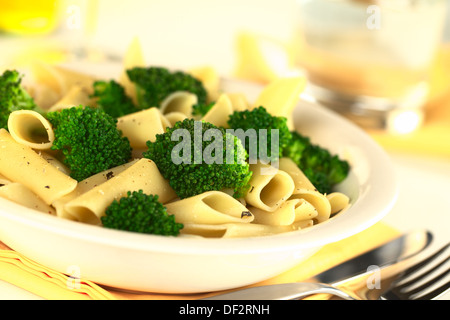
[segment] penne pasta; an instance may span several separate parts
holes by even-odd
[[[135,83],[131,82],[125,70],[131,69],[135,67],[145,67],[145,61],[140,41],[136,36],[132,41],[127,50],[124,57],[123,62],[123,70],[119,77],[119,83],[123,86],[126,93],[132,100],[136,105],[138,104],[136,92],[136,88]]]
[[[80,105],[93,106],[94,102],[86,88],[79,85],[77,85],[68,89],[67,93],[59,100],[50,107],[47,111],[57,111],[62,109]]]
[[[67,90],[68,89],[62,78],[55,69],[54,67],[49,64],[45,63],[41,61],[35,61],[31,66],[31,70],[33,78],[40,86],[44,86],[48,90],[50,90],[55,93],[58,97],[62,97]]]
[[[220,224],[233,222],[248,223],[252,221],[254,217],[250,211],[236,199],[226,193],[219,191],[210,191],[199,195],[172,202],[165,204],[168,213],[175,215],[175,220],[180,223],[211,224]]]
[[[279,169],[289,174],[293,180],[295,185],[295,190],[304,190],[302,189],[311,190],[317,190],[314,186],[299,167],[295,163],[294,161],[289,158],[283,157],[279,161]]]
[[[227,122],[230,115],[232,114],[233,110],[232,106],[231,101],[227,95],[222,94],[210,110],[203,116],[202,121],[208,122],[213,124],[219,127],[228,128],[228,124]]]
[[[276,211],[270,212],[253,207],[249,207],[249,209],[253,214],[255,218],[254,223],[266,225],[279,226],[285,226],[292,225],[299,221],[310,220],[316,217],[318,213],[315,207],[308,202],[303,199],[291,199],[293,200],[288,200],[282,204]]]
[[[294,207],[295,217],[294,222],[307,221],[314,219],[318,216],[318,212],[316,208],[310,203],[304,199],[292,199],[287,201],[290,203],[292,202],[294,203]]]
[[[310,220],[303,220],[296,222],[294,222],[293,226],[292,224],[292,228],[295,230],[299,230],[314,226],[314,220],[312,219],[308,219]]]
[[[163,178],[154,162],[148,159],[143,159],[138,160],[129,167],[110,179],[69,201],[64,207],[65,210],[79,221],[99,225],[101,224],[101,218],[104,214],[107,207],[114,201],[126,196],[128,191],[136,191],[143,190],[144,193],[149,194],[158,195],[161,202],[164,203],[173,199],[177,196],[167,181]]]
[[[206,90],[208,94],[207,98],[209,102],[210,101],[215,101],[219,97],[220,91],[220,78],[217,70],[212,67],[208,66],[194,68],[188,71],[193,77],[201,81]]]
[[[55,215],[55,209],[51,206],[44,202],[42,199],[21,183],[11,183],[6,185],[0,186],[0,197],[4,198],[16,203],[37,211],[53,215]]]
[[[292,160],[288,158],[281,158],[279,164],[280,169],[286,171],[293,179],[295,183],[295,189],[290,199],[302,199],[314,206],[317,211],[317,215],[313,218],[319,223],[329,219],[330,215],[335,213],[341,210],[348,205],[349,198],[345,195],[341,193],[326,195],[319,193],[310,181]]]
[[[62,197],[58,199],[52,203],[52,206],[55,210],[55,215],[60,218],[68,220],[77,221],[79,221],[76,216],[73,216],[70,212],[65,209],[65,205],[70,201],[76,197],[76,194],[77,193],[73,192],[69,194]]]
[[[231,102],[232,107],[233,111],[241,111],[248,110],[250,106],[246,96],[244,94],[240,93],[226,93]]]
[[[49,163],[57,169],[63,173],[69,176],[70,174],[70,169],[53,155],[52,155],[51,151],[39,151],[38,154]]]
[[[176,122],[182,121],[188,117],[188,116],[183,113],[179,112],[170,112],[164,115],[164,116],[169,123],[172,128],[174,126]]]
[[[93,93],[93,84],[96,80],[96,78],[88,74],[82,73],[57,65],[51,65],[39,61],[34,63],[31,68],[32,74],[34,78],[37,82],[50,88],[62,98],[75,86],[79,86],[85,88],[89,94]]]
[[[330,203],[331,209],[331,213],[332,215],[342,211],[350,206],[350,198],[346,195],[340,192],[334,192],[332,193],[331,193],[326,196]]]
[[[250,188],[245,197],[247,203],[252,206],[267,211],[272,212],[276,210],[293,194],[295,185],[293,179],[285,172],[265,164],[260,163],[256,164],[250,164],[250,169],[253,173],[252,177],[249,182]]]
[[[57,216],[63,218],[71,220],[78,220],[70,212],[66,210],[65,205],[70,201],[78,197],[87,192],[100,185],[119,174],[136,163],[138,161],[133,159],[133,161],[110,169],[96,174],[82,181],[78,182],[77,187],[69,194],[59,199],[52,203],[52,206],[55,208]]]
[[[277,226],[282,226],[291,225],[295,220],[295,203],[291,202],[285,202],[281,204],[279,208],[272,212],[267,211],[254,207],[249,207],[249,209],[253,214],[255,218],[254,222],[258,224]]]
[[[192,93],[185,91],[177,91],[168,95],[160,104],[159,108],[164,115],[173,112],[179,112],[189,117],[192,115],[193,107],[195,105],[198,103],[198,99],[196,95]]]
[[[29,92],[36,104],[43,110],[48,110],[52,106],[59,100],[62,98],[61,94],[50,87],[44,84],[37,83],[35,84],[33,83],[32,87],[29,87]]]
[[[294,126],[292,116],[293,109],[298,102],[300,95],[306,87],[306,78],[302,76],[297,77],[285,77],[276,79],[264,87],[262,91],[255,101],[252,106],[254,108],[261,106],[265,107],[270,114],[287,118],[290,129],[293,130]]]
[[[317,191],[303,189],[305,190],[295,190],[295,193],[289,199],[302,199],[306,201],[312,205],[317,211],[317,216],[313,219],[319,223],[324,222],[330,218],[331,212],[331,207],[330,202],[325,195]]]
[[[28,110],[20,110],[10,113],[8,120],[8,130],[14,140],[21,144],[26,145],[33,149],[40,150],[48,150],[52,147],[55,137],[52,125],[50,123],[46,118],[36,111]]]
[[[0,129],[0,173],[11,181],[21,183],[27,187],[45,201],[45,203],[49,204],[73,191],[76,187],[77,181],[68,176],[50,164],[27,145],[23,145],[15,141],[5,129]]]
[[[11,181],[1,174],[0,175],[0,187],[5,185],[8,184],[12,183]]]
[[[144,149],[147,147],[146,142],[150,141],[154,142],[157,134],[161,134],[165,132],[167,127],[171,126],[170,122],[164,117],[159,109],[155,107],[129,114],[118,118],[117,124],[117,128],[122,131],[122,134],[129,139],[131,147],[137,149]]]

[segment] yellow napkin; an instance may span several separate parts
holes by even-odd
[[[416,131],[406,134],[393,134],[385,131],[375,130],[366,130],[374,139],[387,150],[443,157],[450,157],[450,44],[443,44],[431,68],[430,84],[431,90],[428,102],[425,107],[426,113],[423,125]],[[236,77],[261,83],[266,84],[281,76],[289,75],[296,72],[293,55],[294,53],[293,46],[262,35],[249,32],[242,32],[236,38],[236,67],[234,72]]]
[[[52,300],[191,300],[205,297],[212,294],[191,294],[187,295],[175,294],[131,293],[102,286],[85,279],[74,279],[66,275],[36,263],[17,252],[12,250],[0,242],[0,279],[30,292],[45,299]],[[297,266],[277,276],[251,286],[299,281],[312,281],[311,278],[315,275],[332,267],[346,260],[358,255],[400,235],[399,231],[383,223],[379,222],[370,228],[348,238],[325,246],[310,258]]]

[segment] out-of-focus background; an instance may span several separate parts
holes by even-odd
[[[228,72],[232,69],[235,56],[234,45],[236,34],[243,30],[255,31],[285,39],[290,36],[296,5],[295,1],[285,0],[275,2],[251,0],[245,1],[232,0],[228,1],[216,0],[211,1],[197,0],[190,1],[174,0],[169,1],[157,0],[148,1],[142,0],[121,1],[117,0],[106,0],[74,1],[67,0],[60,8],[60,21],[56,22],[55,31],[45,35],[45,38],[62,38],[65,45],[72,45],[77,41],[89,41],[89,44],[110,54],[120,56],[125,52],[132,38],[136,36],[140,38],[148,63],[172,63],[191,66],[197,64],[212,63],[222,72]],[[86,31],[90,39],[80,39],[79,34],[83,32],[74,22],[77,12],[71,10],[71,6],[78,6],[82,10],[87,6],[91,13],[87,16],[81,11],[82,19],[93,19]],[[7,48],[2,44],[2,51],[6,50],[12,52],[18,49],[13,47]],[[24,36],[31,43],[37,36]],[[31,1],[8,1],[2,0],[0,4],[8,2],[18,3]],[[14,43],[14,36],[7,36],[10,43]],[[41,1],[52,3],[56,1]],[[35,43],[36,48],[41,44]]]
[[[401,1],[397,0],[244,0],[127,0],[64,0],[56,1],[0,0],[0,70],[13,66],[22,67],[37,59],[52,63],[86,59],[100,63],[114,60],[120,62],[133,39],[139,39],[146,62],[150,65],[164,65],[176,68],[188,68],[207,65],[215,68],[222,76],[243,78],[263,84],[278,76],[305,71],[321,91],[315,91],[323,102],[331,102],[353,95],[368,95],[370,99],[354,101],[353,108],[357,114],[348,114],[342,108],[343,114],[366,130],[388,153],[396,167],[400,185],[400,195],[397,205],[385,220],[401,230],[416,228],[430,228],[439,242],[449,241],[450,208],[450,88],[450,0]],[[351,23],[364,18],[364,25],[358,29]],[[381,106],[378,110],[365,110],[364,100],[368,105]],[[392,95],[393,88],[403,92],[401,97]],[[335,95],[344,82],[347,90]],[[331,99],[328,91],[324,93],[323,86],[334,92]],[[372,94],[380,94],[382,99],[372,99]]]

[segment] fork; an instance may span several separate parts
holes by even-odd
[[[388,283],[390,283],[389,287],[381,293],[378,299],[383,300],[430,300],[435,299],[449,291],[450,287],[450,283],[448,278],[444,284],[433,288],[437,284],[441,282],[450,272],[449,267],[444,271],[425,283],[419,283],[434,273],[435,273],[449,261],[448,254],[443,260],[431,267],[432,263],[443,255],[450,245],[449,243],[425,259],[410,265],[401,272],[396,271],[394,276],[390,277]],[[300,283],[288,283],[260,286],[247,288],[205,298],[204,300],[296,300],[319,294],[325,294],[332,295],[347,300],[366,300],[373,299],[371,293],[372,289],[357,290],[350,285],[346,286],[344,281],[339,284],[331,284],[302,282]],[[354,277],[351,282],[361,284],[362,279],[367,279],[368,273]],[[399,266],[395,264],[386,267],[386,269],[397,270]],[[415,276],[416,272],[424,271],[422,270],[427,269],[419,275]]]
[[[431,300],[439,298],[450,291],[450,279],[447,277],[450,273],[450,268],[448,264],[450,260],[449,254],[445,255],[450,244],[447,244],[425,259],[406,269],[396,276],[388,290],[381,295],[379,299],[386,300]]]

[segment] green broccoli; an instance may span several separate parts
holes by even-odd
[[[187,91],[196,95],[198,99],[198,104],[206,104],[207,100],[207,92],[202,82],[195,78],[189,74],[182,71],[170,71],[166,68],[162,67],[136,67],[126,71],[129,78],[136,86],[137,99],[140,108],[145,109],[153,107],[159,107],[161,102],[170,94],[177,91]]]
[[[23,87],[21,83],[22,77],[17,70],[6,70],[0,77],[0,128],[7,128],[8,119],[11,112],[19,110],[34,110],[42,113],[42,112],[35,103],[33,99]]]
[[[129,141],[116,127],[117,120],[106,113],[102,109],[82,106],[78,106],[47,113],[46,117],[51,123],[54,128],[55,138],[52,149],[61,151],[63,156],[63,161],[71,169],[71,177],[79,181],[97,173],[125,163],[131,158],[131,149]]]
[[[248,156],[239,138],[210,123],[187,118],[176,123],[163,134],[158,134],[154,142],[147,141],[148,150],[143,153],[144,157],[153,160],[158,167],[162,175],[167,179],[174,190],[181,199],[208,191],[232,189],[236,198],[241,197],[247,191],[252,173],[246,160]],[[206,136],[213,134],[211,140]],[[184,139],[179,143],[180,138]]]
[[[135,112],[139,110],[134,104],[131,98],[127,96],[125,90],[122,85],[114,80],[108,81],[95,81],[93,85],[93,91],[92,97],[96,98],[97,106],[103,109],[107,113],[113,117],[116,118]]]
[[[283,155],[292,159],[305,174],[319,191],[323,193],[330,193],[334,185],[344,180],[349,175],[350,166],[348,162],[339,158],[337,155],[332,155],[330,151],[316,144],[313,144],[309,138],[293,130],[291,143],[284,150]]]
[[[128,192],[126,197],[123,197],[118,200],[114,200],[105,210],[105,215],[101,217],[101,221],[104,227],[114,229],[150,234],[170,236],[177,236],[184,225],[175,221],[175,216],[168,213],[167,210],[159,200],[157,195],[150,195],[144,194],[142,190],[130,192]]]
[[[208,112],[214,106],[215,102],[209,102],[211,103],[201,104],[197,104],[193,105],[192,110],[192,116],[196,117],[197,116],[201,117],[205,116]]]
[[[244,145],[249,155],[252,160],[262,159],[276,162],[290,142],[291,138],[291,134],[287,124],[287,119],[283,117],[277,117],[272,115],[262,106],[261,106],[251,110],[236,111],[229,116],[228,123],[229,127],[235,130],[237,129],[241,129],[245,132],[250,129],[253,129],[256,135],[256,139],[246,139]],[[274,146],[278,148],[278,154],[272,154],[273,147],[272,144],[272,130],[278,130],[278,145]]]

